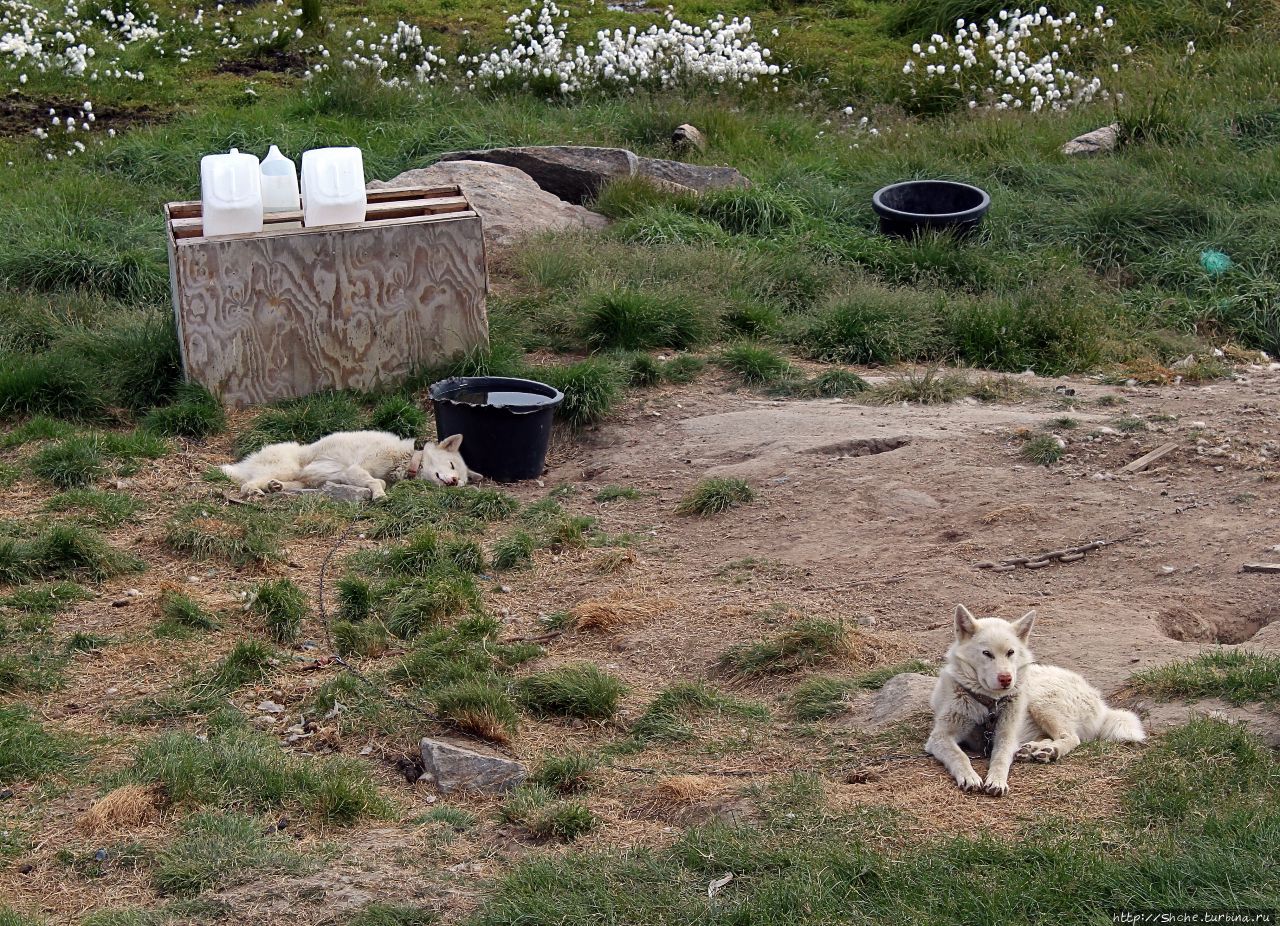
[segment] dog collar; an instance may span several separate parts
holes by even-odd
[[[995,698],[976,692],[959,682],[956,682],[957,687],[961,693],[993,712],[998,712],[1015,696],[1011,694],[999,698]]]
[[[406,471],[406,480],[414,480],[421,468],[420,458],[416,463],[414,458],[416,454],[410,456],[410,459]]]

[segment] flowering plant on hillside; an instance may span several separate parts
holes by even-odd
[[[916,108],[938,108],[958,104],[972,108],[1019,109],[1060,111],[1107,94],[1096,71],[1110,45],[1108,34],[1116,24],[1101,5],[1087,18],[1073,12],[1057,18],[1043,6],[1032,12],[1002,11],[983,26],[957,19],[954,36],[933,35],[928,43],[917,43],[902,69],[909,95]],[[1109,70],[1119,70],[1119,63],[1112,62]]]

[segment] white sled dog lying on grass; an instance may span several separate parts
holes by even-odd
[[[955,610],[955,641],[949,649],[931,699],[935,720],[925,749],[943,764],[963,790],[981,790],[998,797],[1008,793],[1008,776],[1013,760],[1048,762],[1063,757],[1082,742],[1096,740],[1135,742],[1146,739],[1141,721],[1135,713],[1108,708],[1099,692],[1078,674],[1063,668],[1037,664],[1026,643],[1036,618],[1033,610],[1012,623],[999,618],[976,619],[962,604]],[[991,757],[986,781],[978,775],[965,751],[966,746]]]
[[[459,451],[463,435],[453,435],[436,444],[428,443],[420,450],[415,450],[413,441],[387,431],[336,432],[307,445],[289,442],[268,445],[237,463],[222,465],[221,471],[236,482],[245,497],[283,490],[320,487],[327,481],[369,488],[374,499],[385,496],[387,484],[406,479],[421,479],[445,486],[467,485],[469,473]]]

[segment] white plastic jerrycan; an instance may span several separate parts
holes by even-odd
[[[233,148],[230,153],[203,156],[201,162],[202,221],[204,235],[208,237],[261,231],[263,224],[263,208],[259,162],[257,156],[242,153]]]
[[[309,227],[340,224],[358,223],[364,221],[367,202],[365,188],[362,153],[358,147],[332,147],[306,151],[302,158],[302,178],[301,183],[305,226]]]
[[[261,186],[263,209],[265,213],[297,211],[300,207],[298,175],[294,162],[284,156],[276,145],[272,145],[266,157],[261,161]]]

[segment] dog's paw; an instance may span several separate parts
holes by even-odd
[[[371,489],[371,496],[373,500],[381,499],[386,496],[386,481],[378,479],[372,479],[368,487]]]
[[[967,792],[979,791],[983,789],[983,782],[980,776],[973,772],[967,775],[957,776],[956,780],[959,787],[963,790]]]
[[[1009,788],[1007,782],[1002,782],[988,781],[983,785],[982,790],[987,794],[991,796],[1000,797],[1007,795]]]
[[[1055,761],[1059,756],[1057,747],[1050,743],[1040,742],[1030,742],[1022,746],[1015,755],[1015,759],[1021,761],[1032,761],[1042,763],[1049,763]]]
[[[283,483],[281,481],[272,479],[266,484],[266,492],[271,493],[278,493],[283,491],[284,487]]]

